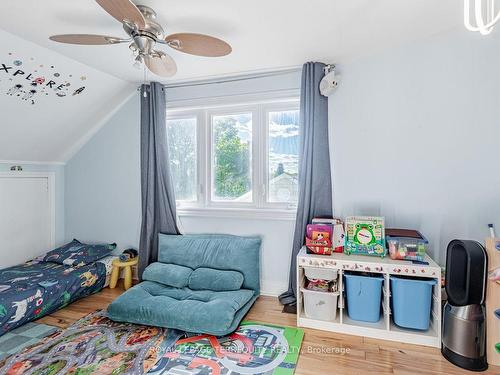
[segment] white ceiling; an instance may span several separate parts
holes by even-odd
[[[206,33],[227,40],[233,47],[233,53],[226,57],[212,59],[187,55],[173,50],[168,51],[178,63],[178,73],[172,80],[182,80],[226,74],[264,70],[295,66],[311,60],[341,63],[422,38],[462,25],[462,2],[457,0],[259,0],[250,1],[230,0],[134,0],[134,2],[151,6],[157,11],[159,20],[168,33],[183,32]],[[3,0],[0,15],[0,26],[10,32],[102,71],[131,82],[140,82],[143,78],[143,73],[133,68],[130,53],[126,44],[110,46],[77,46],[57,44],[48,40],[48,35],[66,33],[95,33],[121,37],[125,35],[119,23],[91,0]]]

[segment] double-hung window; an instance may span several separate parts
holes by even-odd
[[[299,129],[299,103],[297,99],[289,99],[262,103],[190,109],[168,109],[167,114],[167,131],[170,165],[177,203],[180,208],[275,209],[295,209],[298,197]]]

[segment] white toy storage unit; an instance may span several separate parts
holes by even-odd
[[[383,258],[374,256],[356,255],[349,255],[342,253],[334,253],[328,256],[324,255],[308,254],[304,246],[297,256],[297,326],[306,327],[335,332],[414,344],[417,344],[441,348],[441,268],[427,254],[423,263],[415,263],[411,261],[392,260],[388,257]],[[419,330],[403,328],[395,324],[391,313],[392,299],[390,281],[390,276],[402,276],[410,280],[433,280],[430,320],[429,330]],[[364,321],[350,319],[347,312],[345,302],[346,294],[344,282],[345,271],[354,276],[361,272],[379,275],[383,278],[381,303],[383,313],[379,321],[373,323]],[[337,277],[338,293],[323,293],[324,298],[320,298],[321,292],[312,292],[305,289],[306,283],[306,275],[326,275],[325,279]]]

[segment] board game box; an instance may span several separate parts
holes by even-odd
[[[352,254],[371,255],[384,257],[387,253],[387,250],[385,244],[385,225],[383,217],[359,216],[346,217],[345,226],[345,243],[344,252],[347,254]]]

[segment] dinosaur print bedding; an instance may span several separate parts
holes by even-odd
[[[70,266],[49,262],[41,262],[36,259],[23,264],[0,270],[0,336],[7,332],[28,322],[53,312],[76,300],[97,292],[103,288],[106,280],[106,267],[103,263],[95,262],[76,268]]]

